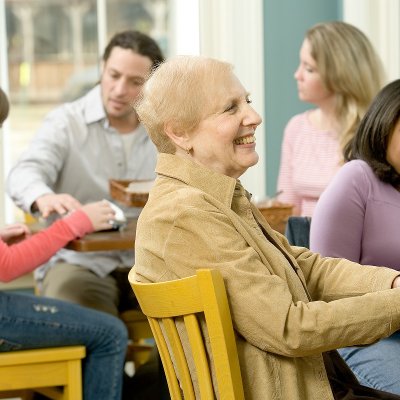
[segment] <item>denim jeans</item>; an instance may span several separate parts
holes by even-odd
[[[400,395],[400,373],[399,369],[400,351],[400,332],[396,332],[389,337],[369,346],[344,348],[338,350],[341,355],[353,372],[361,384],[377,389]]]
[[[83,400],[121,400],[123,369],[127,345],[127,333],[125,325],[117,318],[108,314],[58,300],[28,295],[14,293],[0,292],[0,352],[16,350],[59,346],[86,345],[86,357],[83,361]]]

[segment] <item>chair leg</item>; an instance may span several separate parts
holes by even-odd
[[[68,366],[69,370],[69,385],[65,389],[64,396],[64,400],[82,400],[83,395],[82,392],[83,385],[82,384],[82,376],[81,365],[80,361],[70,361]]]

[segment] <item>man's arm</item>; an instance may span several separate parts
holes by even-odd
[[[63,211],[57,204],[66,204],[63,208],[69,209],[68,203],[73,203],[76,208],[74,201],[70,199],[66,200],[62,198],[54,197],[53,198],[48,195],[54,195],[54,189],[60,173],[63,167],[64,161],[69,150],[68,129],[68,121],[62,106],[49,114],[46,118],[33,139],[29,147],[23,154],[15,166],[11,170],[7,180],[7,192],[18,207],[27,212],[39,211],[47,214],[52,211]],[[39,203],[35,203],[38,198],[48,196],[46,201],[39,201]],[[54,201],[55,205],[51,206],[49,203]]]

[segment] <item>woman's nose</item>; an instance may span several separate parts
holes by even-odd
[[[294,77],[296,80],[300,80],[301,78],[301,70],[299,66],[294,73]]]
[[[247,115],[246,116],[244,119],[243,124],[246,125],[254,125],[255,127],[261,124],[262,120],[261,116],[252,108],[254,107],[249,106]]]

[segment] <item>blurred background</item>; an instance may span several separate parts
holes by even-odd
[[[380,53],[385,65],[389,80],[399,77],[400,65],[399,31],[400,3],[396,0],[139,0],[0,0],[0,85],[8,94],[11,101],[11,114],[3,128],[0,143],[2,158],[0,165],[0,223],[10,223],[22,217],[4,194],[4,180],[9,170],[31,139],[46,113],[60,103],[73,100],[83,94],[96,83],[99,77],[100,60],[106,43],[114,33],[127,29],[137,29],[152,36],[159,44],[167,57],[176,54],[202,54],[226,60],[234,64],[236,74],[251,93],[253,104],[264,120],[257,134],[257,150],[260,155],[260,163],[247,172],[242,180],[247,188],[256,196],[274,195],[278,170],[283,129],[288,119],[293,115],[309,107],[298,100],[296,86],[293,75],[298,63],[298,54],[306,29],[318,22],[329,20],[344,20],[357,26],[365,32]]]

